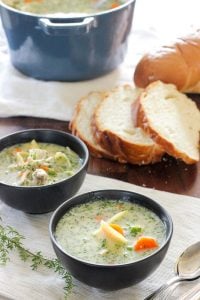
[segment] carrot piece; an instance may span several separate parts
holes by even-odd
[[[149,237],[143,237],[145,236],[141,237],[136,241],[136,242],[134,246],[134,250],[137,251],[143,250],[150,249],[158,247],[158,245],[157,241],[153,238]]]
[[[116,2],[113,2],[111,5],[112,10],[113,9],[119,6],[120,5]]]
[[[21,152],[23,150],[21,148],[17,147],[13,150],[16,152]]]
[[[101,215],[96,215],[95,218],[96,221],[99,222],[102,220],[103,220],[103,216]]]
[[[112,223],[108,225],[112,226],[111,227],[123,235],[124,235],[124,233],[123,229],[120,225]]]
[[[34,0],[24,0],[25,3],[30,3],[34,1]],[[44,0],[35,0],[36,3],[37,2],[42,2]]]
[[[45,165],[40,165],[39,168],[45,170],[43,171],[48,171],[49,169],[49,167]]]

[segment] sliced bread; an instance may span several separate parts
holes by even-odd
[[[124,85],[116,88],[107,94],[94,112],[92,124],[94,134],[99,143],[110,152],[115,154],[120,162],[128,162],[134,164],[145,164],[154,163],[160,161],[164,153],[163,149],[154,142],[143,130],[144,129],[134,127],[131,116],[131,107],[132,103],[135,103],[141,91],[140,89],[136,89],[128,85]]]
[[[163,147],[168,154],[176,158],[181,159],[186,163],[189,164],[195,163],[199,161],[199,145],[200,123],[200,112],[194,102],[184,94],[178,91],[174,85],[170,84],[165,84],[160,81],[156,81],[148,86],[140,95],[139,100],[139,104],[137,116],[137,125],[143,128],[147,134],[148,134],[153,138],[155,142]]]
[[[77,104],[71,121],[69,126],[73,134],[77,136],[82,140],[84,141],[88,148],[92,156],[100,158],[103,157],[112,159],[116,159],[114,155],[105,149],[97,143],[93,135],[91,128],[91,120],[93,113],[97,106],[102,100],[104,96],[104,92],[91,92],[91,93],[81,99]]]

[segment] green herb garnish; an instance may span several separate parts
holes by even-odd
[[[48,171],[48,175],[52,176],[56,176],[56,172],[53,168],[49,168]]]
[[[29,261],[31,265],[32,270],[37,270],[39,266],[44,266],[49,269],[51,269],[56,273],[60,275],[65,282],[64,292],[65,300],[67,297],[70,293],[73,287],[72,277],[61,265],[58,259],[48,259],[44,257],[40,251],[34,253],[29,250],[25,248],[22,242],[25,238],[12,227],[10,226],[4,226],[0,224],[0,265],[4,265],[10,260],[9,255],[10,251],[16,250],[21,258],[24,262]]]
[[[134,226],[130,228],[130,231],[131,235],[135,237],[136,236],[140,233],[142,232],[142,228],[138,226]]]
[[[102,248],[105,248],[107,243],[106,239],[103,239],[101,245]]]
[[[127,246],[127,250],[132,251],[133,250],[133,246],[129,245]]]

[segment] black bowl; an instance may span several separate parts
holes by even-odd
[[[124,288],[140,282],[149,276],[161,263],[168,249],[172,235],[173,229],[173,224],[171,218],[164,208],[154,201],[142,195],[127,191],[119,190],[101,190],[79,195],[67,201],[57,208],[57,209],[52,216],[49,227],[50,235],[54,250],[57,256],[65,268],[70,271],[73,276],[79,280],[91,286],[106,290],[114,290]],[[146,257],[132,263],[109,265],[98,264],[86,262],[71,255],[64,251],[55,238],[55,232],[57,224],[64,214],[72,207],[78,204],[85,203],[89,201],[96,201],[97,199],[101,200],[108,199],[112,199],[128,201],[138,204],[151,210],[161,219],[165,226],[166,230],[166,236],[164,242],[158,250]]]
[[[13,186],[0,182],[0,199],[8,205],[16,209],[29,213],[45,213],[53,210],[66,200],[73,196],[78,191],[82,184],[86,174],[87,170],[89,156],[87,148],[83,142],[76,137],[64,132],[47,129],[35,129],[31,130],[27,130],[14,133],[2,138],[0,141],[0,151],[7,147],[20,143],[28,142],[33,139],[39,142],[53,143],[56,144],[69,147],[80,156],[83,162],[81,168],[72,176],[66,179],[50,185],[28,187],[20,186]]]

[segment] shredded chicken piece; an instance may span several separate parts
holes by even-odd
[[[35,170],[32,175],[35,183],[37,184],[35,185],[42,185],[46,183],[48,178],[48,175],[45,170],[39,168]]]

